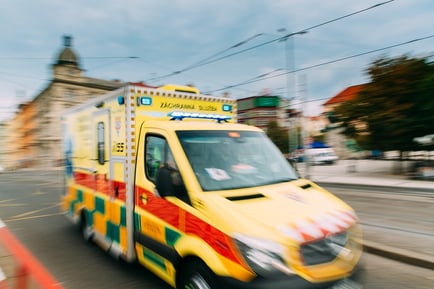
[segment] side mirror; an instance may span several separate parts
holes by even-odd
[[[297,175],[299,175],[299,172],[297,166],[297,161],[293,158],[288,157],[287,160],[291,167],[296,171]]]

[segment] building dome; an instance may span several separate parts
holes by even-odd
[[[64,47],[59,54],[57,58],[56,64],[59,65],[63,65],[67,64],[72,65],[79,67],[79,61],[78,57],[71,47],[72,45],[72,37],[70,36],[66,36],[66,34],[63,38],[64,43]]]

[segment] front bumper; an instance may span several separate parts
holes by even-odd
[[[360,289],[364,288],[365,271],[363,263],[360,262],[351,275],[345,278],[323,283],[312,283],[296,275],[284,278],[274,279],[256,278],[247,283],[241,282],[237,280],[229,278],[220,279],[222,288],[241,289],[266,289],[270,288],[277,289]]]

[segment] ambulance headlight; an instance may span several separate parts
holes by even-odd
[[[288,274],[294,274],[285,263],[282,257],[284,254],[284,247],[277,243],[272,241],[248,236],[240,234],[237,234],[233,236],[238,248],[246,262],[255,273],[264,277],[270,277],[280,275],[283,273]]]

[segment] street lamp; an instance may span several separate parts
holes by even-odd
[[[307,29],[302,31],[292,33],[288,33],[280,38],[279,42],[285,42],[285,64],[287,72],[286,75],[287,97],[290,110],[292,108],[291,103],[296,97],[296,89],[295,66],[295,53],[294,49],[293,36],[298,35],[302,35],[308,33]],[[295,136],[294,140],[295,140],[294,146],[295,150],[298,146],[298,140],[297,121],[295,121]],[[289,132],[293,130],[291,128],[288,132],[289,141],[288,146],[288,150],[291,151],[291,135]],[[286,28],[281,28],[276,31],[282,33],[288,32]],[[293,120],[289,119],[290,127],[292,128],[292,121]]]

